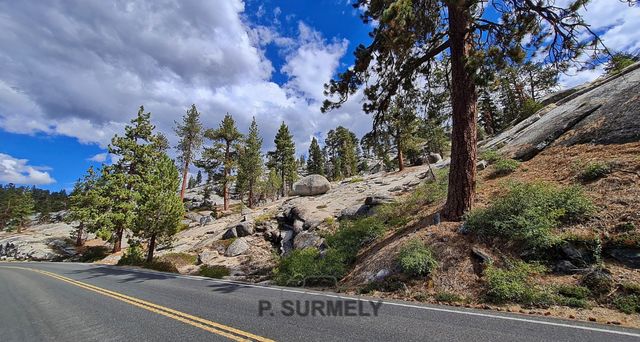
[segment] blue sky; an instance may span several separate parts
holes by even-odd
[[[339,110],[326,115],[319,112],[324,82],[353,63],[352,52],[358,44],[369,42],[368,32],[372,28],[360,22],[359,13],[346,0],[288,1],[227,0],[222,2],[165,0],[129,1],[70,0],[45,2],[0,0],[0,45],[4,47],[0,52],[0,183],[34,184],[47,189],[69,189],[88,167],[109,160],[106,147],[112,135],[121,131],[142,104],[151,112],[153,123],[175,143],[172,127],[192,102],[199,107],[205,127],[215,127],[227,111],[233,114],[241,131],[246,131],[252,117],[256,117],[267,149],[271,147],[275,132],[281,121],[286,121],[295,137],[298,155],[305,152],[312,136],[323,136],[330,129],[342,124],[360,135],[370,130],[370,117],[361,112],[361,96],[357,95]],[[630,8],[613,0],[593,0],[583,13],[593,28],[602,32],[605,43],[615,50],[640,50],[640,7]],[[562,85],[570,86],[589,81],[601,74],[601,69],[578,72],[574,70],[562,78]]]

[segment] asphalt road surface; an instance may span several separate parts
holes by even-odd
[[[640,330],[564,320],[441,306],[420,305],[414,303],[342,296],[337,294],[249,284],[90,264],[60,263],[15,263],[0,263],[0,341],[205,341],[244,340],[267,341],[564,341],[640,341]]]

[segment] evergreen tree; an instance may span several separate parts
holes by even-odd
[[[196,184],[196,179],[192,176],[190,176],[188,181],[188,185],[187,188],[190,189],[194,188]]]
[[[162,137],[153,134],[154,127],[150,122],[150,113],[144,113],[144,107],[141,106],[135,119],[131,120],[131,125],[126,126],[124,136],[115,135],[109,147],[109,153],[120,157],[115,164],[105,167],[103,171],[100,192],[102,197],[111,201],[109,207],[104,209],[104,213],[100,218],[103,228],[111,233],[111,237],[114,242],[113,252],[120,251],[124,230],[133,230],[133,226],[136,219],[136,209],[139,196],[138,191],[142,181],[142,176],[162,153],[162,151],[166,146],[165,141]]]
[[[286,195],[286,190],[291,188],[297,176],[295,153],[295,146],[292,135],[291,135],[287,126],[283,121],[274,139],[275,145],[275,150],[268,153],[269,157],[269,167],[275,169],[280,178],[280,192],[283,197]]]
[[[134,233],[138,236],[147,239],[148,243],[147,262],[151,262],[158,242],[168,242],[178,231],[181,220],[184,215],[184,208],[181,199],[176,192],[180,185],[180,175],[172,160],[165,154],[161,154],[149,167],[142,175],[142,181],[139,190],[140,195],[134,228]]]
[[[206,129],[204,136],[213,142],[213,146],[205,148],[202,156],[202,160],[198,165],[208,171],[212,177],[218,181],[222,187],[223,201],[223,208],[226,212],[229,207],[229,186],[234,180],[234,172],[237,166],[239,147],[239,143],[242,137],[235,124],[233,117],[227,112],[218,129]]]
[[[8,229],[11,230],[15,229],[19,233],[30,223],[30,216],[34,214],[34,202],[31,191],[25,188],[19,188],[8,198]]]
[[[480,122],[484,128],[485,132],[490,135],[494,135],[497,131],[500,126],[498,110],[490,94],[487,90],[483,90],[479,104],[480,118]]]
[[[262,150],[262,139],[259,134],[258,126],[254,117],[250,126],[249,131],[241,151],[239,162],[237,187],[240,189],[241,193],[248,192],[248,204],[249,208],[253,208],[255,204],[255,195],[257,185],[263,172],[263,162],[261,148]]]
[[[308,153],[309,157],[307,161],[307,173],[311,174],[325,175],[324,169],[325,163],[324,156],[320,147],[315,137],[313,137],[311,143]]]
[[[199,119],[200,115],[196,108],[194,103],[182,118],[182,123],[176,123],[176,127],[175,131],[180,139],[176,148],[178,152],[178,161],[182,166],[182,183],[180,197],[182,199],[184,198],[185,188],[187,184],[187,175],[189,166],[200,148],[203,140],[202,126]]]
[[[91,166],[87,171],[83,178],[79,180],[75,183],[74,188],[69,199],[69,211],[65,218],[68,223],[77,222],[77,229],[73,232],[76,242],[76,246],[82,246],[84,242],[83,238],[87,231],[95,231],[97,228],[96,224],[101,214],[101,210],[104,206],[101,202],[102,199],[98,193],[99,175]]]
[[[325,141],[325,150],[328,157],[329,169],[327,172],[331,179],[337,180],[347,177],[351,177],[357,173],[357,163],[358,157],[357,152],[358,140],[354,133],[342,126],[340,126],[333,130],[328,131]]]
[[[198,170],[196,177],[196,185],[198,186],[202,184],[202,174],[200,170]]]
[[[610,59],[606,64],[604,69],[607,74],[610,75],[618,73],[627,67],[639,61],[640,61],[640,54],[635,54],[623,52],[617,52],[612,55]]]
[[[443,217],[457,221],[472,207],[475,191],[477,141],[477,85],[487,81],[481,79],[479,69],[500,69],[512,62],[519,63],[532,55],[528,52],[540,50],[548,55],[545,61],[562,67],[567,60],[575,60],[588,49],[597,54],[600,41],[584,22],[578,12],[587,0],[574,0],[564,8],[556,5],[554,0],[525,1],[519,0],[488,1],[482,0],[454,1],[407,0],[358,0],[353,6],[364,9],[362,18],[365,23],[377,22],[371,33],[372,41],[370,45],[356,47],[354,67],[347,69],[326,86],[326,95],[336,101],[326,99],[321,110],[326,111],[340,106],[353,94],[364,86],[365,99],[363,109],[378,116],[387,111],[393,97],[402,90],[406,91],[424,86],[424,76],[429,74],[434,61],[448,51],[451,68],[452,147],[447,201],[443,209]]]
[[[282,187],[282,182],[280,177],[277,172],[274,168],[270,168],[266,179],[261,183],[261,187],[260,191],[262,195],[265,199],[270,198],[271,200],[275,200],[279,193]]]

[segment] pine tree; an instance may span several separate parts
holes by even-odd
[[[189,166],[197,153],[202,144],[203,139],[202,126],[199,120],[200,114],[197,110],[195,104],[193,104],[183,117],[182,120],[182,124],[176,122],[176,127],[175,131],[180,139],[176,148],[178,152],[178,161],[182,166],[182,183],[180,197],[182,199],[184,198],[185,188],[187,184],[187,175]]]
[[[139,189],[140,197],[133,231],[138,236],[147,239],[148,243],[147,262],[151,262],[158,242],[166,242],[177,233],[181,220],[184,215],[184,209],[181,198],[177,195],[176,190],[180,185],[180,178],[179,173],[173,162],[166,154],[162,154],[152,162],[142,175],[142,181]]]
[[[268,153],[269,157],[269,167],[274,168],[280,177],[281,182],[280,187],[281,196],[285,196],[287,189],[290,189],[296,179],[297,175],[295,153],[295,146],[292,135],[291,135],[287,126],[283,121],[274,139],[275,145],[275,150]]]
[[[519,0],[505,0],[488,2],[484,0],[455,1],[405,0],[358,0],[353,7],[365,9],[361,17],[365,23],[376,22],[371,34],[372,40],[369,46],[360,45],[354,52],[356,59],[352,68],[348,68],[326,86],[327,99],[322,106],[323,111],[334,109],[346,102],[350,96],[363,87],[365,96],[363,107],[365,112],[374,114],[374,121],[387,110],[393,97],[400,92],[424,86],[424,76],[429,74],[434,61],[446,52],[450,59],[451,79],[452,146],[447,201],[443,209],[443,217],[457,221],[471,208],[475,193],[477,138],[477,85],[482,83],[480,69],[499,69],[511,63],[519,63],[531,56],[530,52],[540,50],[548,55],[545,61],[560,66],[571,60],[575,60],[587,50],[596,54],[601,45],[597,36],[590,31],[578,12],[587,0],[574,0],[564,8],[557,6],[554,0],[525,1]]]
[[[239,147],[239,143],[242,137],[235,124],[233,117],[227,112],[218,129],[206,129],[204,136],[213,142],[213,146],[209,147],[205,147],[201,160],[198,165],[208,171],[214,179],[218,180],[222,188],[223,198],[223,208],[226,212],[229,207],[229,187],[235,178],[233,174],[237,166]]]
[[[490,135],[494,135],[497,131],[500,126],[498,110],[490,94],[487,90],[483,90],[479,104],[480,116],[480,121],[486,133]]]
[[[325,175],[324,169],[325,163],[324,156],[316,138],[313,136],[311,143],[308,153],[309,156],[307,162],[307,173],[311,174]]]
[[[198,186],[202,184],[202,174],[200,170],[198,170],[196,177],[196,185]]]
[[[104,199],[111,199],[109,208],[105,210],[100,219],[104,229],[112,233],[114,244],[113,252],[120,251],[124,231],[128,229],[132,230],[135,221],[137,202],[139,198],[138,190],[142,181],[142,176],[159,156],[166,146],[164,138],[153,134],[154,127],[150,121],[150,113],[144,113],[144,107],[141,106],[135,119],[131,120],[131,125],[126,126],[124,136],[115,135],[109,147],[109,153],[120,157],[116,163],[103,169],[100,192]]]
[[[194,188],[196,184],[196,179],[192,176],[190,176],[188,182],[187,188],[190,189]]]
[[[102,199],[98,192],[99,175],[91,166],[87,171],[83,178],[79,180],[75,183],[74,188],[69,199],[69,211],[65,218],[68,223],[77,222],[78,228],[73,232],[76,242],[76,246],[82,246],[84,242],[83,237],[87,231],[94,231],[98,228],[96,224],[101,214],[101,210],[104,206],[101,202]]]
[[[259,134],[258,126],[254,117],[250,126],[248,135],[247,135],[240,153],[237,184],[241,192],[248,192],[248,204],[249,208],[253,208],[255,204],[255,194],[257,184],[263,172],[263,162],[261,148],[262,150],[262,139]]]
[[[280,190],[282,187],[282,182],[280,177],[277,172],[274,168],[270,168],[266,179],[261,183],[261,187],[260,191],[264,198],[269,198],[274,201],[278,195]]]
[[[357,163],[358,157],[357,152],[358,140],[354,133],[342,126],[338,126],[335,130],[331,130],[327,133],[327,137],[325,140],[325,150],[328,157],[327,161],[329,162],[329,172],[327,172],[331,179],[338,180],[347,177],[351,177],[357,173]]]
[[[31,191],[23,187],[21,188],[15,188],[10,195],[8,199],[6,212],[8,213],[7,218],[7,226],[8,230],[16,229],[17,233],[21,233],[23,228],[24,228],[30,223],[30,216],[34,214],[34,202]]]

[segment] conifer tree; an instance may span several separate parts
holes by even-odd
[[[234,173],[237,167],[238,154],[239,150],[239,143],[242,138],[242,134],[238,131],[232,116],[227,113],[217,129],[206,129],[204,136],[213,142],[213,146],[209,147],[205,147],[199,166],[209,170],[211,176],[215,178],[220,184],[222,188],[223,202],[223,209],[226,211],[229,207],[229,187],[235,178]]]
[[[280,192],[283,197],[286,195],[286,190],[291,188],[297,176],[296,167],[295,150],[295,146],[292,135],[291,135],[287,126],[283,121],[274,139],[275,145],[275,150],[268,153],[269,157],[269,167],[275,169],[280,178]]]
[[[142,181],[138,191],[140,195],[133,232],[138,236],[147,239],[148,247],[146,261],[151,263],[158,242],[168,242],[171,237],[177,233],[181,220],[184,215],[184,207],[181,199],[176,192],[180,185],[180,178],[179,173],[172,160],[165,154],[160,154],[149,166],[142,175]]]
[[[76,246],[82,246],[84,242],[83,237],[87,231],[95,231],[97,228],[96,224],[101,214],[101,209],[105,206],[100,202],[103,200],[99,195],[98,190],[99,180],[99,176],[91,166],[82,178],[75,183],[74,188],[69,199],[69,211],[65,218],[68,223],[77,222],[78,226],[73,233],[76,241]]]
[[[195,181],[197,186],[201,185],[202,183],[202,175],[201,170],[198,170],[196,177],[196,180]]]
[[[591,31],[578,12],[588,0],[573,0],[564,7],[557,6],[555,0],[499,0],[495,1],[475,0],[447,0],[443,1],[421,0],[357,0],[353,7],[364,9],[362,18],[365,23],[376,22],[371,32],[372,42],[367,46],[360,45],[354,52],[356,59],[353,67],[347,69],[326,86],[327,99],[322,106],[323,111],[331,110],[343,104],[363,86],[365,97],[363,107],[364,111],[374,114],[374,124],[379,115],[387,110],[394,96],[401,91],[407,91],[424,86],[424,76],[429,74],[433,63],[446,52],[450,59],[451,70],[452,144],[447,201],[443,209],[443,217],[457,221],[470,209],[474,199],[475,189],[477,141],[477,86],[487,81],[480,78],[482,68],[499,69],[511,63],[519,63],[531,56],[532,51],[546,54],[545,61],[558,66],[566,66],[567,61],[575,60],[588,49],[596,55],[601,44],[597,36]]]
[[[308,153],[309,156],[307,162],[307,173],[311,174],[325,175],[324,169],[325,163],[324,156],[316,138],[313,136]]]
[[[178,152],[178,161],[182,167],[182,184],[179,198],[184,199],[185,188],[187,185],[187,175],[191,161],[195,158],[198,151],[201,146],[203,139],[203,129],[199,119],[200,115],[194,103],[182,118],[182,123],[176,123],[176,127],[175,131],[180,139],[176,148]]]
[[[358,140],[353,132],[342,126],[338,126],[337,128],[329,131],[325,140],[325,149],[328,157],[327,160],[329,163],[329,169],[327,173],[332,179],[336,180],[355,175],[357,171],[357,152]]]
[[[21,188],[15,188],[8,199],[7,203],[8,221],[7,225],[9,230],[16,229],[17,233],[21,233],[23,228],[24,228],[30,223],[30,216],[34,214],[34,201],[32,196],[32,192],[23,187]]]
[[[263,173],[262,144],[262,139],[259,134],[258,126],[254,117],[250,126],[248,135],[247,135],[241,150],[239,161],[238,176],[237,184],[241,192],[248,192],[248,207],[253,208],[255,204],[255,200],[256,187]]]

